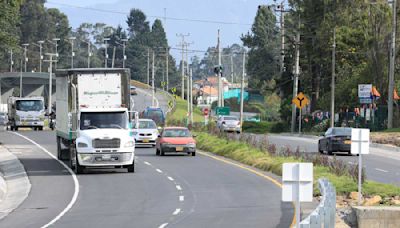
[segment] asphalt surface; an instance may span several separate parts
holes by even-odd
[[[54,223],[53,227],[210,227],[289,227],[293,217],[293,209],[291,204],[281,202],[281,189],[271,182],[244,169],[199,154],[195,157],[171,155],[162,157],[156,156],[154,148],[137,148],[136,153],[137,159],[135,173],[128,173],[123,169],[111,169],[89,170],[84,174],[77,176],[79,184],[79,193],[76,201],[69,210]],[[17,210],[0,222],[0,227],[43,227],[56,217],[66,208],[74,194],[74,181],[68,170],[48,155],[43,150],[24,139],[9,132],[0,132],[0,141],[19,157],[27,172],[33,188],[28,197]],[[37,132],[24,131],[19,133],[33,140],[55,156],[56,153],[55,133],[50,131]],[[134,97],[136,111],[149,105],[150,96],[141,94]],[[162,99],[162,95],[156,95],[160,97],[160,106],[165,107],[166,98]]]
[[[362,156],[363,167],[365,167],[367,179],[384,183],[394,184],[395,185],[400,186],[400,152],[394,152],[383,149],[370,147],[370,154]],[[292,136],[276,135],[269,135],[268,138],[269,142],[277,145],[281,147],[289,147],[295,150],[299,148],[301,152],[310,153],[318,153],[318,138],[316,137],[309,138],[305,137]],[[358,164],[358,157],[353,155],[349,155],[346,153],[335,153],[337,158],[345,161],[350,164]]]

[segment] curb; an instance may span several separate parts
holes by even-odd
[[[24,167],[16,156],[10,152],[5,147],[0,145],[0,199],[1,197],[0,206],[0,220],[6,217],[10,213],[14,210],[27,198],[31,188],[31,185],[28,177],[25,171]]]

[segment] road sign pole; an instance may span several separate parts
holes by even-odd
[[[301,214],[300,209],[301,211],[300,198],[300,182],[298,182],[297,185],[296,203],[295,207],[296,219],[296,228],[300,228]],[[299,170],[297,180],[301,180],[300,173],[300,164],[297,164]],[[300,110],[300,116],[301,114],[301,108]]]
[[[362,191],[362,185],[361,181],[362,177],[362,155],[360,152],[359,156],[358,173],[358,203],[359,207],[361,205]]]
[[[301,129],[302,125],[301,127],[302,121],[302,108],[300,108],[299,111],[299,134],[301,134]]]

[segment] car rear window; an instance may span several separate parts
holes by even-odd
[[[164,129],[162,136],[165,137],[191,137],[190,131],[187,129],[166,129],[165,131]]]
[[[351,128],[333,128],[333,130],[332,134],[336,135],[351,136]]]
[[[139,129],[156,129],[157,127],[154,121],[139,121]]]
[[[238,120],[238,118],[236,117],[232,117],[228,116],[230,117],[224,117],[224,120]]]

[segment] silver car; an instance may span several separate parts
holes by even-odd
[[[228,132],[235,132],[240,133],[241,131],[241,126],[238,117],[234,116],[220,116],[217,121],[217,126],[221,131]]]

